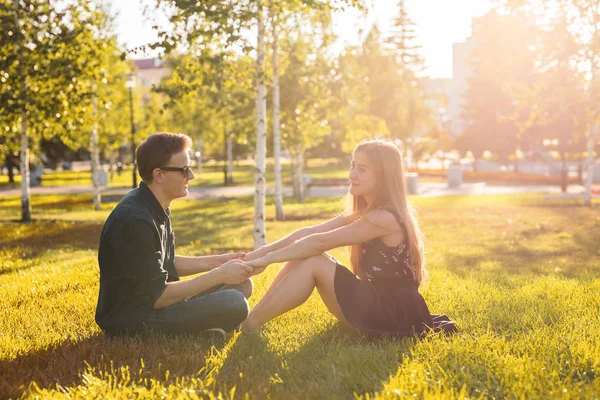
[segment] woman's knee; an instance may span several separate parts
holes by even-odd
[[[329,257],[325,253],[318,255],[309,257],[301,261],[304,265],[320,270],[325,269],[329,267],[335,267],[335,262]]]

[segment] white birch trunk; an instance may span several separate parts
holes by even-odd
[[[304,163],[303,152],[300,145],[297,145],[296,152],[296,173],[295,173],[297,180],[297,193],[296,197],[299,204],[304,204],[305,189],[304,180],[304,175],[303,171],[304,167]]]
[[[21,117],[21,146],[20,163],[21,185],[21,222],[30,222],[31,220],[30,187],[29,155],[29,150],[28,146],[29,142],[26,114],[24,112]]]
[[[266,156],[266,90],[264,68],[264,59],[265,55],[264,42],[265,29],[264,25],[262,5],[259,0],[259,6],[257,19],[258,25],[257,54],[257,98],[256,121],[257,130],[255,164],[255,173],[254,220],[253,239],[254,237],[254,250],[266,244],[265,213],[265,202],[266,186],[265,178]]]
[[[593,178],[594,156],[594,151],[597,126],[592,126],[589,133],[587,151],[588,151],[587,164],[587,178],[585,188],[584,202],[584,206],[591,207],[592,190]]]
[[[597,86],[596,81],[598,77],[597,50],[596,43],[597,45],[600,33],[598,29],[598,21],[600,17],[598,6],[598,1],[596,4],[590,5],[593,11],[588,15],[593,19],[592,28],[592,36],[590,40],[591,48],[595,49],[588,53],[588,58],[591,68],[591,73],[588,90],[588,100],[590,103],[591,119],[590,130],[588,140],[587,177],[584,196],[584,206],[591,207],[594,159],[594,149],[596,141],[596,136],[598,128],[597,121],[598,118],[597,103],[592,93],[593,88]]]
[[[230,135],[227,139],[227,156],[228,168],[227,166],[228,182],[229,184],[233,184],[233,140],[231,136]]]
[[[276,214],[276,220],[280,221],[284,220],[283,205],[282,180],[281,169],[281,142],[280,119],[280,91],[278,69],[277,38],[276,24],[273,18],[273,42],[272,46],[273,58],[273,115],[274,119],[273,123],[274,159],[275,198]]]
[[[203,165],[204,147],[204,143],[203,139],[199,139],[197,148],[197,152],[199,152],[199,156],[197,159],[197,167],[198,175],[201,176],[203,172]]]
[[[92,170],[93,196],[94,210],[100,210],[101,200],[101,189],[99,179],[100,168],[98,142],[98,112],[97,99],[94,99],[93,104],[93,115],[94,121],[90,137],[91,168]]]

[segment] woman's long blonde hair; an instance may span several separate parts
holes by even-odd
[[[366,155],[374,169],[377,184],[374,202],[369,206],[362,196],[354,196],[348,192],[348,202],[345,214],[353,221],[366,215],[373,210],[387,208],[393,210],[399,217],[408,238],[408,248],[410,259],[414,268],[416,281],[420,282],[426,275],[423,243],[424,239],[416,218],[416,211],[408,201],[402,157],[401,153],[393,143],[381,140],[371,140],[360,143],[354,150],[354,154],[360,152]],[[352,269],[357,276],[364,278],[364,273],[361,267],[361,258],[362,254],[360,245],[355,245],[350,248]]]

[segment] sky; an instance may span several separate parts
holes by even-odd
[[[471,35],[471,18],[484,14],[490,8],[489,0],[406,0],[409,16],[414,21],[417,38],[416,44],[420,45],[428,75],[433,78],[450,78],[452,74],[452,43],[463,41]],[[377,22],[383,35],[389,30],[393,18],[397,12],[397,0],[371,0],[373,4],[367,17],[361,17],[357,11],[347,11],[334,16],[334,30],[340,38],[337,47],[341,48],[345,45],[359,44],[375,21]],[[143,12],[144,6],[154,4],[154,0],[109,0],[112,12],[117,14],[116,29],[118,40],[128,48],[136,47],[155,40],[156,36]],[[137,58],[144,58],[141,53]],[[148,56],[155,56],[150,52]]]

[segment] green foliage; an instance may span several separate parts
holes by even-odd
[[[165,111],[171,113],[168,122],[176,130],[187,133],[195,140],[202,139],[205,144],[205,151],[210,154],[216,153],[222,159],[225,136],[231,135],[237,144],[237,155],[247,155],[253,141],[254,126],[254,111],[255,103],[253,83],[253,60],[247,55],[240,56],[229,52],[216,53],[209,50],[203,51],[190,50],[185,53],[171,55],[168,62],[172,70],[172,74],[162,81],[156,92],[166,95]]]
[[[533,50],[536,38],[535,23],[532,15],[504,15],[494,10],[479,19],[475,25],[472,39],[476,44],[476,48],[468,59],[473,67],[473,76],[469,81],[469,89],[466,97],[465,118],[469,123],[467,129],[457,143],[461,151],[470,151],[479,159],[485,150],[498,154],[503,161],[508,160],[508,156],[514,153],[519,143],[519,130],[516,122],[507,117],[514,114],[515,103],[509,91],[510,87],[531,86],[534,80],[535,55]],[[520,113],[515,113],[516,120],[524,117]]]
[[[98,40],[97,31],[102,14],[91,3],[82,1],[68,1],[59,7],[56,3],[36,0],[13,2],[3,1],[0,5],[0,23],[3,33],[0,39],[0,74],[2,82],[0,89],[0,111],[3,126],[14,127],[20,118],[25,118],[34,138],[59,136],[64,142],[72,146],[80,145],[86,142],[88,122],[84,117],[89,111],[90,98],[93,94],[103,71],[96,65],[99,53],[104,50],[106,43]]]
[[[563,1],[520,0],[516,1],[497,1],[496,8],[478,20],[473,36],[478,46],[471,59],[474,66],[474,76],[470,83],[465,114],[470,126],[456,143],[461,151],[471,150],[477,158],[487,149],[505,161],[519,147],[523,150],[529,150],[533,144],[539,145],[546,139],[558,139],[558,149],[564,158],[568,152],[581,154],[584,150],[586,137],[599,117],[597,104],[600,94],[596,62],[600,50],[597,23],[600,13],[597,2],[573,0]]]
[[[600,389],[600,326],[598,320],[600,208],[584,209],[565,202],[544,202],[537,196],[460,196],[412,199],[420,210],[420,220],[427,237],[427,256],[430,281],[421,290],[432,312],[445,312],[459,323],[460,333],[450,337],[433,335],[424,340],[369,340],[337,323],[315,293],[306,304],[269,323],[256,335],[244,336],[236,332],[223,343],[189,336],[104,339],[93,320],[98,287],[97,245],[102,223],[116,203],[104,204],[101,212],[91,212],[89,196],[32,196],[35,222],[23,225],[10,222],[19,206],[19,198],[0,198],[0,294],[4,300],[0,312],[0,397],[49,398],[83,397],[114,398],[217,398],[249,397],[254,398],[387,398],[410,397],[455,398],[593,398]],[[252,199],[226,201],[182,201],[174,203],[172,215],[179,253],[193,255],[251,248]],[[286,199],[287,222],[273,222],[274,205],[267,206],[270,236],[274,239],[305,225],[320,222],[338,213],[343,204],[329,199],[309,199],[305,206]],[[251,306],[260,299],[280,268],[274,266],[255,278],[256,287]],[[332,254],[347,264],[348,254],[339,249]]]
[[[286,53],[288,65],[280,77],[281,99],[282,144],[294,155],[299,152],[303,153],[306,148],[316,146],[330,131],[328,117],[327,101],[329,92],[328,81],[329,63],[324,54],[325,46],[321,47],[315,46],[315,36],[306,35],[290,35],[283,40],[281,44],[282,51]]]

